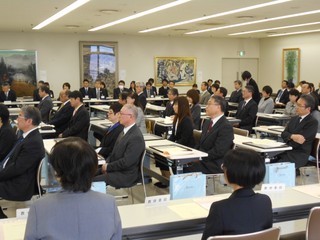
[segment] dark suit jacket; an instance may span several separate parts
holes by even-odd
[[[191,118],[189,117],[184,117],[180,123],[179,122],[178,127],[176,131],[176,124],[173,125],[173,130],[169,140],[189,147],[194,147],[195,143],[193,135],[193,123]]]
[[[151,87],[155,94],[156,96],[157,94],[157,88],[154,86]]]
[[[16,141],[16,135],[10,124],[4,124],[0,129],[0,162],[4,159],[11,150],[14,145]]]
[[[255,104],[259,104],[260,98],[260,94],[258,86],[255,80],[251,78],[248,83],[247,85],[251,85],[254,89],[254,92],[252,96],[253,100],[257,103]]]
[[[243,108],[243,104],[246,103],[243,101],[239,104],[235,117],[242,120],[241,121],[238,126],[242,129],[250,130],[248,131],[251,132],[252,130],[252,126],[253,128],[255,124],[256,114],[257,116],[258,107],[256,103],[252,98]]]
[[[0,102],[9,101],[16,101],[16,97],[17,99],[15,91],[10,89],[8,95],[8,99],[6,96],[4,92],[2,91],[0,91]]]
[[[168,92],[169,88],[169,87],[166,88],[166,90],[163,86],[159,88],[159,95],[166,97],[167,97]]]
[[[153,97],[157,95],[155,91],[153,91],[155,90],[151,88],[150,91],[150,97],[153,96]],[[147,91],[145,88],[143,92],[146,97],[148,97]]]
[[[106,99],[108,97],[108,93],[106,89],[100,88],[100,99]],[[89,97],[92,98],[97,98],[96,89],[97,88],[92,88],[90,91]]]
[[[84,87],[81,87],[79,90],[81,93],[84,99],[85,95],[86,96],[90,97],[92,95],[91,91],[92,93],[92,88],[88,87],[88,90],[87,95]]]
[[[192,105],[192,107],[190,109],[192,117],[194,128],[195,129],[199,130],[200,129],[201,115],[201,106],[198,104],[194,104],[196,105]]]
[[[284,104],[286,104],[289,100],[289,93],[287,89],[285,89],[280,98],[279,101],[280,102]],[[282,89],[279,89],[276,96],[275,101],[280,93],[281,95]]]
[[[215,124],[210,131],[208,131],[209,125],[211,121],[207,120],[204,123],[199,145],[196,148],[204,152],[208,153],[208,157],[202,158],[202,161],[194,163],[196,169],[194,170],[199,170],[205,174],[220,173],[222,172],[221,167],[222,162],[223,164],[223,158],[228,150],[232,149],[233,145],[234,134],[233,133],[233,129],[231,125],[228,121],[225,116],[222,116]]]
[[[239,103],[243,100],[242,95],[242,91],[241,89],[237,91],[236,90],[232,92],[230,98],[229,97],[229,102],[232,102]]]
[[[63,131],[62,136],[63,138],[71,136],[79,137],[87,141],[88,135],[88,131],[90,123],[90,117],[88,112],[84,106],[83,104],[76,112],[74,116],[72,116],[69,122],[68,127],[67,129]]]
[[[147,103],[146,95],[143,93],[142,92],[139,96],[138,94],[138,98],[141,105],[142,106],[142,110],[144,111]]]
[[[121,133],[119,136],[111,154],[107,160],[108,164],[107,167],[106,182],[110,185],[116,187],[128,187],[132,186],[141,179],[140,172],[140,164],[142,155],[145,150],[145,144],[143,136],[139,128],[135,124],[123,137]]]
[[[113,98],[115,99],[119,99],[119,96],[121,92],[119,87],[118,87],[114,89],[113,92]],[[124,92],[125,91],[126,92],[130,92],[129,89],[125,88],[121,91]]]
[[[318,109],[319,103],[319,99],[316,93],[314,92],[309,93],[312,95],[310,96],[313,96],[315,101],[315,105],[314,109]]]
[[[173,107],[173,103],[172,105],[169,100],[166,105],[166,108],[164,112],[164,117],[169,116],[171,116],[175,114]]]
[[[299,116],[296,116],[291,119],[282,133],[281,136],[285,142],[293,148],[291,151],[287,151],[280,155],[281,161],[286,161],[295,163],[295,167],[298,168],[306,165],[309,156],[312,148],[313,141],[315,137],[317,132],[318,124],[317,120],[315,119],[309,113],[299,124]],[[306,140],[302,145],[291,140],[290,141],[291,134],[299,134],[303,135]]]
[[[33,93],[33,101],[41,101],[41,97],[39,95],[39,88],[38,88],[34,90]]]
[[[53,117],[48,123],[55,126],[56,134],[58,135],[68,128],[68,125],[71,118],[74,110],[69,101],[63,107],[57,111]]]
[[[117,125],[109,131],[110,128],[108,129],[106,133],[103,137],[100,145],[101,149],[99,152],[99,154],[106,158],[110,155],[114,147],[116,141],[119,135],[123,130],[123,125],[119,124],[121,123],[116,123]]]
[[[45,99],[41,100],[38,106],[38,108],[41,114],[41,118],[44,123],[48,123],[49,121],[49,116],[50,112],[53,107],[52,98],[51,100],[50,96],[47,96]]]
[[[214,202],[211,206],[206,222],[205,229],[202,238],[204,240],[211,236],[222,235],[233,235],[250,233],[267,229],[272,227],[272,223],[273,219],[272,214],[272,204],[270,199],[267,195],[254,193],[253,189],[244,189],[246,188],[234,191],[229,198],[220,201]]]
[[[19,201],[25,201],[30,200],[32,196],[36,193],[37,180],[36,179],[37,169],[40,162],[44,157],[45,153],[43,142],[41,135],[37,129],[29,133],[25,139],[18,145],[11,156],[4,169],[0,170],[0,197],[8,200]]]

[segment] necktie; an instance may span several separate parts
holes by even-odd
[[[124,135],[124,134],[123,130],[119,135],[116,141],[115,145],[116,145],[120,142]]]
[[[246,105],[246,101],[244,101],[244,102],[241,109],[245,109],[244,108]]]
[[[148,90],[147,93],[147,97],[150,98],[150,90]]]
[[[279,102],[282,95],[284,91],[285,90],[281,90],[281,93],[280,91],[276,99],[276,102]]]
[[[85,95],[88,95],[88,90],[89,89],[85,88]]]
[[[96,92],[97,99],[100,99],[100,89],[97,89]]]
[[[6,100],[8,100],[8,92],[6,92]]]
[[[4,169],[8,161],[14,152],[14,151],[24,139],[22,135],[17,141],[11,150],[3,160],[0,164],[1,169]]]
[[[211,119],[210,121],[207,132],[210,132],[212,130],[213,126],[213,122]]]

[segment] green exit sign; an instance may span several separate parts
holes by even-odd
[[[240,51],[238,52],[239,56],[243,57],[244,55],[245,57],[245,51]]]

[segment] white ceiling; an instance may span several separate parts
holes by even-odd
[[[143,11],[171,2],[173,0],[92,0],[86,4],[40,30],[32,30],[33,27],[67,6],[71,4],[74,0],[0,0],[0,32],[38,32],[106,34],[122,34],[146,36],[172,36],[195,37],[247,37],[262,38],[267,37],[268,34],[264,32],[237,36],[227,36],[231,33],[283,26],[297,24],[320,21],[320,13],[312,15],[245,26],[215,31],[192,35],[187,35],[184,33],[198,30],[263,19],[320,9],[320,0],[293,0],[289,2],[267,7],[207,20],[200,22],[192,23],[148,33],[138,33],[138,31],[173,23],[240,8],[271,1],[272,0],[193,0],[187,3],[165,10],[95,32],[87,32],[91,28],[96,27],[134,14]],[[316,29],[320,29],[320,24],[316,25],[271,31],[277,33],[292,32]],[[118,11],[113,13],[102,13],[101,10],[112,9]],[[80,27],[74,28],[67,28],[66,25],[77,25]]]

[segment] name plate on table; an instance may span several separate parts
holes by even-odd
[[[263,149],[267,149],[278,148],[286,147],[287,145],[285,143],[279,142],[274,141],[266,139],[255,139],[254,141],[250,142],[243,142],[244,146],[245,145],[251,146]]]
[[[187,148],[182,146],[174,145],[174,144],[172,145],[166,145],[154,146],[150,146],[150,148],[160,152],[166,155],[172,156],[179,155],[188,155],[193,153],[192,149]]]

